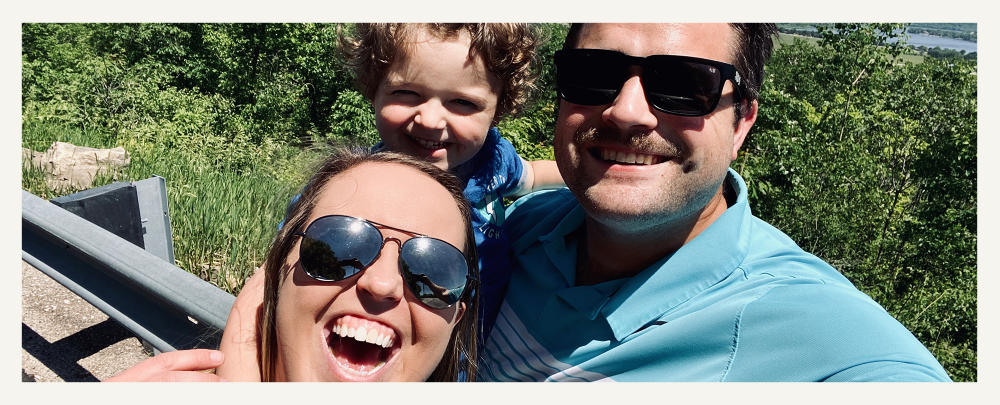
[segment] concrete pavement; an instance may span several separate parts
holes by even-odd
[[[134,335],[105,314],[22,260],[22,381],[98,381],[111,377],[148,358],[151,354]]]

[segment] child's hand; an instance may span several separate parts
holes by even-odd
[[[215,374],[201,371],[217,367],[223,363],[224,356],[222,352],[216,350],[202,349],[190,349],[163,353],[142,362],[116,376],[104,381],[109,382],[219,382],[224,380]]]

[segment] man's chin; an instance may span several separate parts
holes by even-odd
[[[585,189],[582,194],[577,194],[578,199],[589,216],[601,222],[609,221],[614,222],[629,223],[646,220],[660,211],[654,204],[662,203],[656,195],[640,188],[624,186],[612,187],[601,185],[596,185]]]

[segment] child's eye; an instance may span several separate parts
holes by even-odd
[[[417,93],[411,90],[399,89],[395,90],[394,90],[389,94],[394,95],[417,95]]]
[[[464,107],[471,108],[475,108],[473,109],[479,108],[477,104],[471,101],[464,99],[454,99],[453,102],[454,103]]]

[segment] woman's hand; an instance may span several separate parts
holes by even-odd
[[[259,315],[263,302],[265,275],[259,267],[247,281],[237,297],[229,315],[221,340],[219,350],[225,353],[226,361],[215,370],[219,376],[230,381],[261,381],[260,372],[258,364],[258,345],[259,339],[257,335]]]
[[[107,382],[219,382],[224,380],[215,374],[203,371],[217,367],[223,363],[224,357],[223,353],[217,350],[201,349],[190,349],[163,353],[146,360],[119,374],[104,381]]]

